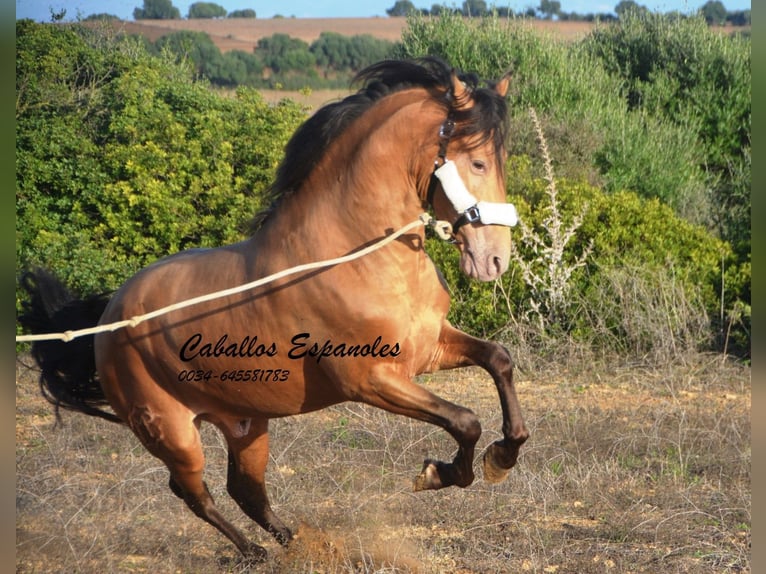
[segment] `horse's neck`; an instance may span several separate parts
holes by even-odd
[[[422,98],[416,101],[411,94],[396,94],[379,103],[365,114],[334,143],[298,191],[281,205],[272,225],[267,226],[269,233],[280,235],[283,246],[288,241],[308,243],[307,250],[318,234],[332,235],[316,247],[331,246],[336,253],[354,249],[390,230],[395,230],[416,219],[422,210],[421,190],[425,186],[433,165],[432,148],[437,141],[440,118],[436,109],[422,104]]]

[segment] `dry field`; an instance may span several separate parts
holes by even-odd
[[[120,22],[115,24],[127,33],[144,35],[152,41],[164,35],[180,30],[190,30],[206,32],[221,51],[238,50],[252,52],[260,38],[282,33],[311,43],[318,38],[322,32],[334,32],[348,36],[367,34],[393,42],[400,39],[402,31],[406,26],[406,18],[378,17],[380,18],[301,18],[193,20],[148,20]],[[563,39],[574,39],[584,36],[593,29],[594,24],[586,22],[558,22],[538,20],[531,20],[526,24],[541,32],[553,34]]]
[[[153,41],[164,35],[180,30],[202,31],[208,34],[221,51],[240,50],[252,53],[260,38],[282,33],[303,40],[309,44],[318,38],[322,32],[334,32],[347,36],[366,34],[394,42],[399,40],[408,20],[402,17],[371,17],[367,18],[283,18],[261,19],[198,19],[121,21],[114,24],[121,30],[131,34],[140,34]],[[567,40],[575,40],[583,37],[593,30],[596,24],[583,21],[553,21],[532,19],[520,21],[520,25],[528,26],[544,34]],[[724,26],[715,28],[724,34],[738,30],[749,31],[750,27],[739,28]]]
[[[167,472],[124,428],[78,414],[64,412],[64,423],[55,429],[51,407],[39,397],[34,373],[23,365],[29,358],[17,360],[16,409],[16,573],[68,572],[178,572],[331,573],[402,572],[479,574],[483,573],[750,573],[750,411],[750,370],[706,356],[690,364],[660,369],[618,368],[520,377],[519,394],[532,435],[507,481],[495,486],[483,481],[477,456],[477,480],[470,488],[413,493],[410,486],[425,457],[451,458],[455,445],[442,430],[361,405],[345,404],[321,412],[272,422],[272,445],[268,481],[273,508],[298,535],[286,550],[243,516],[225,492],[226,449],[214,427],[202,426],[208,464],[205,478],[222,511],[271,553],[265,563],[248,568],[227,540],[197,518],[167,488]],[[479,448],[498,438],[501,417],[494,388],[482,371],[469,369],[422,378],[421,383],[453,401],[475,409],[485,429]]]

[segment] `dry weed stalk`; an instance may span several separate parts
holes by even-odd
[[[530,289],[531,295],[529,301],[530,311],[541,332],[561,318],[568,304],[568,296],[571,288],[570,279],[575,270],[584,266],[592,250],[592,241],[574,261],[568,262],[564,255],[565,249],[581,225],[585,214],[585,209],[566,225],[559,210],[556,184],[553,172],[552,163],[544,133],[534,108],[530,107],[529,111],[537,136],[538,145],[544,162],[547,204],[541,207],[548,211],[539,231],[532,228],[522,220],[518,223],[521,233],[521,241],[530,247],[535,256],[531,261],[525,260],[517,248],[513,248],[512,257],[521,270],[523,280]]]

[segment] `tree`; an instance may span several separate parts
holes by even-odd
[[[115,21],[119,20],[119,17],[115,15],[107,13],[95,13],[89,15],[82,20],[85,21]]]
[[[560,13],[561,7],[561,3],[556,0],[541,0],[540,5],[538,9],[541,13],[545,15],[546,19],[552,19],[556,15]]]
[[[133,13],[134,19],[138,20],[145,19],[181,19],[180,10],[172,4],[171,0],[144,0],[143,8],[135,8]]]
[[[309,45],[303,40],[281,33],[276,33],[271,36],[259,39],[257,43],[256,52],[261,58],[264,64],[269,67],[276,73],[291,70],[305,71],[316,65],[316,58],[309,50]]]
[[[722,25],[726,22],[727,16],[727,11],[724,5],[718,0],[709,0],[699,9],[709,26],[710,25]]]
[[[256,18],[256,14],[255,10],[251,9],[243,9],[241,10],[235,10],[231,12],[227,15],[227,18]]]
[[[188,19],[206,19],[221,18],[225,17],[227,13],[226,9],[221,6],[211,2],[195,2],[190,5],[188,13]]]
[[[397,0],[393,7],[385,11],[391,17],[402,17],[407,16],[414,12],[417,12],[418,10],[410,0]]]
[[[632,0],[621,0],[615,7],[615,13],[621,18],[628,14],[632,12],[638,12],[647,11],[646,7],[640,5]]]
[[[488,13],[486,1],[482,0],[465,0],[462,5],[462,12],[464,16],[474,17],[478,17],[486,15]]]

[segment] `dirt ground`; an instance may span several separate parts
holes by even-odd
[[[750,487],[750,369],[711,357],[664,368],[615,367],[534,375],[518,374],[520,399],[531,435],[507,481],[495,486],[482,479],[480,454],[499,434],[501,415],[492,381],[479,369],[467,369],[420,378],[421,385],[478,413],[484,429],[475,464],[477,479],[469,488],[413,493],[411,484],[425,457],[452,459],[455,443],[440,429],[361,405],[345,404],[316,413],[272,421],[268,486],[273,508],[298,536],[286,550],[246,518],[225,492],[226,447],[215,427],[203,426],[207,483],[222,512],[270,553],[265,564],[244,565],[232,544],[190,512],[167,488],[167,470],[124,428],[75,413],[63,412],[63,424],[56,427],[51,407],[39,396],[35,373],[27,368],[28,357],[17,359],[16,402],[16,571],[20,573],[63,572],[187,572],[326,573],[399,572],[483,574],[492,573],[750,573],[751,492]]]

